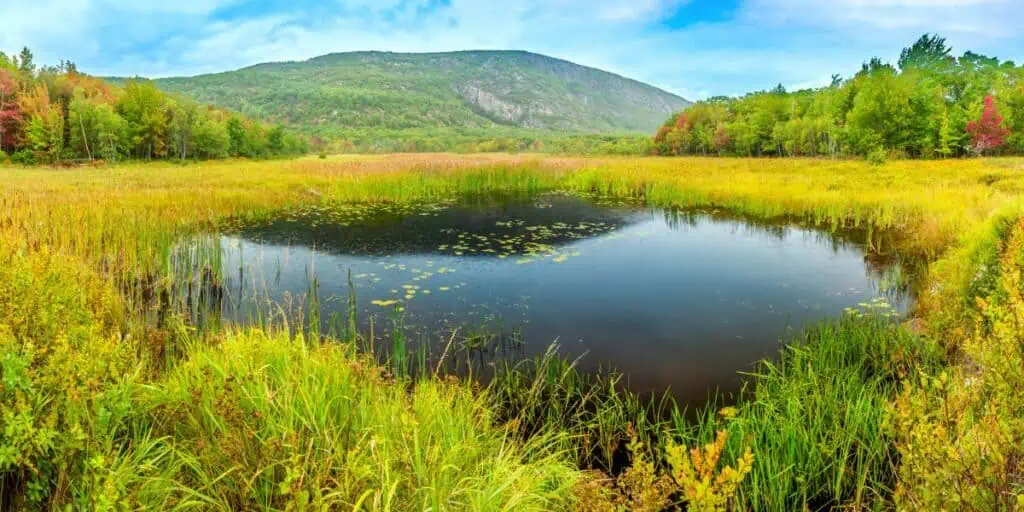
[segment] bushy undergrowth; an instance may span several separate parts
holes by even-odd
[[[0,503],[7,509],[67,503],[83,506],[101,498],[105,465],[98,462],[119,450],[118,430],[132,408],[129,392],[136,372],[134,347],[109,328],[122,313],[118,298],[79,262],[44,250],[24,255],[0,249],[0,425]]]
[[[980,253],[966,252],[960,257],[984,261],[990,266],[980,265],[970,285],[980,291],[960,314],[964,317],[962,328],[955,330],[949,342],[960,364],[940,372],[920,371],[915,384],[907,387],[894,404],[893,421],[902,462],[899,471],[900,483],[895,496],[897,505],[906,509],[931,510],[1024,510],[1024,383],[1024,285],[1021,278],[1024,265],[1024,220],[997,219],[996,232],[1002,235],[975,246]]]

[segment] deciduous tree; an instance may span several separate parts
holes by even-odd
[[[971,137],[971,148],[976,154],[980,155],[1003,146],[1010,131],[1003,126],[1003,119],[997,109],[994,96],[989,95],[984,98],[984,105],[980,119],[968,122],[966,128]]]
[[[166,135],[167,131],[166,98],[156,87],[152,82],[132,80],[126,84],[123,95],[116,104],[116,110],[127,123],[136,156],[143,158],[161,157],[166,155],[167,141]]]
[[[897,68],[877,58],[869,59],[855,76],[845,81],[834,75],[829,86],[788,92],[783,86],[734,98],[717,97],[695,103],[682,112],[674,114],[655,134],[653,146],[661,154],[700,154],[710,149],[721,154],[752,156],[771,155],[794,155],[865,156],[870,153],[916,157],[949,157],[994,151],[1024,154],[1024,66],[969,52],[956,59],[941,36],[926,34],[902,52]],[[971,133],[966,128],[974,112]]]
[[[13,137],[15,134],[17,124],[21,118],[21,113],[19,108],[15,99],[15,94],[18,88],[18,84],[13,75],[8,69],[0,68],[0,151],[4,151],[6,148],[13,147]]]

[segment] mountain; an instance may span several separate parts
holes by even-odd
[[[604,71],[545,56],[521,51],[467,51],[446,53],[419,53],[361,52],[329,54],[300,62],[265,63],[234,71],[196,76],[157,79],[157,87],[269,121],[279,121],[318,133],[337,134],[361,130],[390,131],[449,129],[474,131],[504,127],[591,133],[654,132],[667,116],[690,105],[685,99],[654,87]]]

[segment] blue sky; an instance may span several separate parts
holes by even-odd
[[[39,62],[74,61],[86,72],[101,75],[173,76],[222,71],[266,61],[301,60],[325,53],[356,50],[439,51],[470,49],[522,49],[559,57],[649,82],[692,99],[764,89],[780,82],[791,88],[824,85],[835,72],[849,77],[871,55],[894,61],[901,49],[926,31],[945,35],[957,54],[967,50],[1024,62],[1024,37],[1018,33],[1019,20],[1024,20],[1024,0],[349,0],[0,0],[0,49],[11,52],[26,44],[34,50]]]

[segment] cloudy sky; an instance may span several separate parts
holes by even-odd
[[[266,61],[299,60],[326,53],[357,50],[438,51],[469,49],[522,49],[559,57],[643,80],[693,99],[764,89],[781,82],[791,88],[825,84],[834,72],[848,77],[871,55],[894,61],[901,49],[926,31],[945,35],[957,54],[968,50],[1024,62],[1024,35],[1018,33],[1020,20],[1024,20],[1024,0],[0,0],[0,49],[11,53],[26,45],[35,51],[37,62],[51,63],[70,58],[85,72],[100,75],[172,76],[222,71]]]

